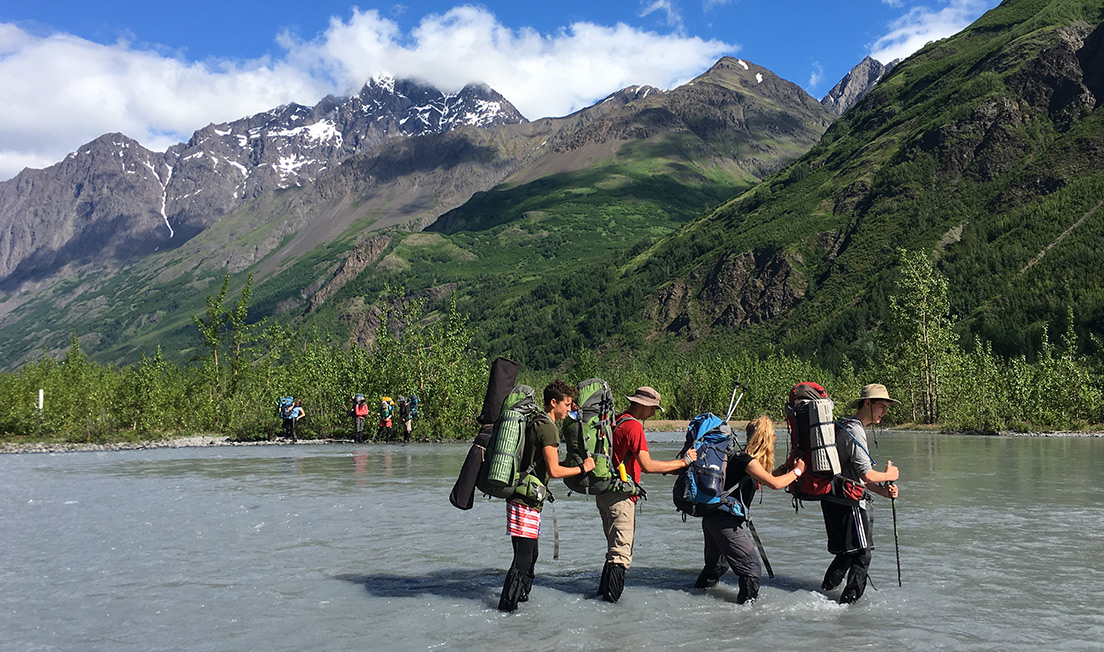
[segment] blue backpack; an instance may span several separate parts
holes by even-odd
[[[681,456],[692,448],[697,451],[698,458],[680,473],[673,486],[673,501],[677,510],[682,512],[684,520],[688,516],[700,517],[718,511],[738,516],[747,516],[748,509],[741,502],[738,484],[726,491],[724,487],[728,460],[731,455],[742,449],[730,427],[722,419],[709,412],[696,417],[690,422]]]
[[[284,419],[288,419],[292,418],[292,410],[294,403],[294,397],[290,396],[284,396],[279,401],[279,409],[280,417]]]

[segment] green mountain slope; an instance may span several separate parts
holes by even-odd
[[[1067,309],[1073,309],[1081,334],[1104,332],[1104,255],[1101,251],[1104,211],[1096,210],[1104,195],[1104,131],[1101,124],[1104,2],[1008,0],[956,36],[929,45],[894,69],[867,97],[833,125],[815,148],[786,170],[640,255],[625,272],[629,283],[654,287],[646,312],[655,331],[699,339],[714,331],[733,333],[748,341],[772,341],[828,360],[868,358],[874,344],[870,334],[885,315],[897,247],[935,252],[950,283],[952,306],[964,333],[978,333],[1006,354],[1029,353],[1038,346],[1041,324],[1051,324],[1051,332],[1064,332]]]

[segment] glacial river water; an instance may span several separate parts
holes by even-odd
[[[888,457],[903,470],[896,507],[903,588],[897,585],[892,507],[885,499],[874,504],[874,586],[857,605],[841,606],[817,588],[829,557],[816,504],[795,512],[784,492],[768,492],[752,513],[776,578],[765,578],[760,601],[750,605],[735,605],[737,589],[731,575],[709,592],[690,588],[701,564],[701,526],[680,520],[670,503],[671,477],[645,476],[651,498],[639,509],[636,553],[621,603],[594,601],[604,546],[594,502],[560,488],[554,510],[546,508],[533,598],[510,616],[495,609],[510,552],[502,502],[481,500],[466,513],[446,501],[467,445],[308,445],[0,455],[0,650],[150,651],[155,650],[516,650],[745,649],[794,650],[1101,650],[1104,644],[1104,441],[1100,438],[986,438],[886,431],[871,452],[881,465]],[[652,433],[653,456],[672,458],[679,435]]]

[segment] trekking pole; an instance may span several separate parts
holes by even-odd
[[[726,424],[731,418],[731,417],[743,396],[744,392],[747,388],[737,379],[730,399],[730,403],[725,420]],[[737,396],[736,396],[737,390],[741,390],[738,398]]]
[[[895,506],[895,498],[891,498],[891,506],[893,522],[895,546],[897,572],[899,587],[902,587],[901,571],[898,533],[897,518]],[[889,482],[888,486],[894,485],[894,482]]]
[[[560,543],[557,519],[554,504],[550,503],[552,514],[554,537],[554,552],[553,559],[558,561],[559,555],[559,549]]]
[[[761,540],[751,520],[747,518],[746,522],[749,530],[753,536],[764,565],[770,579],[775,577],[771,566],[767,557]]]

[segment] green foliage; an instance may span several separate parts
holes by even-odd
[[[378,342],[372,349],[335,347],[314,334],[305,335],[275,322],[257,336],[246,326],[250,284],[232,310],[221,307],[227,285],[209,300],[209,312],[195,324],[211,338],[211,355],[198,366],[181,367],[164,359],[159,350],[153,358],[142,357],[136,365],[121,368],[90,362],[74,336],[68,353],[59,361],[47,356],[0,376],[0,390],[8,399],[0,410],[0,435],[8,439],[89,442],[190,433],[220,432],[241,440],[269,439],[278,431],[277,405],[279,397],[290,394],[303,401],[306,415],[299,423],[298,434],[303,438],[346,437],[352,428],[347,413],[352,395],[359,392],[371,397],[417,394],[421,402],[413,434],[420,439],[460,439],[472,436],[485,382],[486,361],[472,349],[470,327],[454,305],[443,315],[425,316],[422,303],[395,302],[388,307]],[[212,372],[216,350],[229,356],[229,382],[222,382]],[[37,391],[43,388],[46,398],[43,410],[37,409]],[[220,325],[217,339],[213,325]]]
[[[888,353],[885,365],[908,391],[913,408],[912,421],[929,424],[934,423],[939,419],[941,382],[951,358],[954,339],[950,321],[946,279],[936,271],[930,259],[922,252],[907,252],[901,248],[899,252],[900,274],[894,295],[889,298],[890,318],[886,333],[887,345],[882,349]]]

